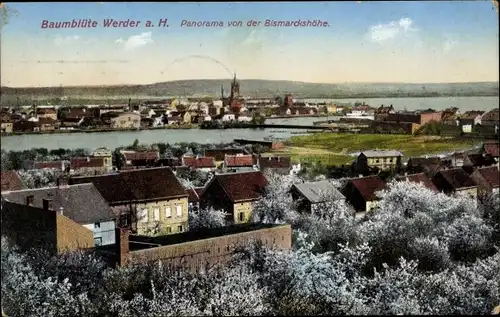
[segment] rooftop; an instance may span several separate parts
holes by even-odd
[[[404,156],[401,152],[394,150],[367,150],[360,153],[363,154],[367,157],[400,157]]]
[[[310,202],[313,203],[320,203],[330,199],[335,200],[340,200],[345,198],[343,194],[328,180],[322,180],[322,181],[306,183],[300,183],[292,185]]]
[[[18,204],[22,204],[27,205],[27,196],[33,196],[32,206],[39,208],[43,208],[43,199],[47,199],[51,201],[50,209],[58,211],[63,210],[63,215],[81,224],[87,224],[109,220],[115,218],[110,207],[93,184],[80,184],[69,186],[64,188],[54,187],[35,189],[27,189],[2,193],[3,198],[8,201]]]

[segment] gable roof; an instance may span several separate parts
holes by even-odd
[[[401,152],[393,150],[367,150],[360,153],[363,154],[367,157],[402,157],[403,155]]]
[[[437,192],[438,190],[437,188],[431,180],[430,178],[425,175],[425,173],[416,173],[418,174],[414,174],[397,177],[397,179],[402,181],[405,180],[412,182],[418,183],[422,183],[425,187],[433,191]]]
[[[184,197],[188,195],[186,191],[175,175],[169,167],[161,167],[159,168],[151,168],[145,169],[120,171],[120,173],[88,177],[73,177],[68,181],[72,184],[93,183],[109,204],[117,204],[121,203],[164,199],[178,197]]]
[[[268,183],[263,173],[259,171],[254,171],[250,172],[233,173],[221,174],[216,174],[212,180],[217,181],[223,187],[229,198],[233,202],[252,200],[256,200],[260,198],[265,187]]]
[[[320,181],[307,183],[300,183],[292,185],[310,202],[313,203],[318,203],[325,202],[325,199],[338,200],[345,199],[344,195],[328,180],[324,180]]]
[[[13,170],[8,170],[6,171],[2,170],[1,173],[1,191],[7,191],[20,190],[26,188],[17,172]]]
[[[492,166],[488,167],[478,168],[476,171],[488,182],[491,187],[499,187],[500,185],[500,172],[497,166]]]
[[[110,220],[114,218],[112,210],[95,186],[92,184],[78,184],[64,188],[54,187],[35,189],[27,189],[2,193],[3,198],[8,201],[19,204],[26,204],[27,196],[33,196],[33,206],[39,208],[43,208],[43,199],[51,199],[51,209],[58,211],[63,207],[63,214],[74,221],[81,224],[87,224]]]
[[[253,156],[249,154],[250,155],[225,155],[224,162],[225,166],[228,167],[252,167],[254,164]]]
[[[461,168],[452,168],[454,169],[443,170],[439,171],[436,176],[441,174],[442,178],[453,188],[458,189],[477,186],[473,179]]]
[[[375,193],[380,190],[386,189],[387,187],[386,183],[381,180],[378,176],[374,175],[375,176],[370,176],[350,179],[348,183],[351,183],[358,191],[365,200],[366,201],[370,201],[377,200],[378,198]]]

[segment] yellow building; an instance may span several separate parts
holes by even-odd
[[[13,131],[13,124],[11,120],[3,119],[2,118],[1,125],[1,132],[4,133],[12,133]]]
[[[118,227],[131,229],[141,235],[171,234],[188,231],[188,194],[173,172],[169,167],[122,171],[118,173],[89,177],[74,177],[70,179],[71,184],[93,183],[104,198],[112,208],[118,223]]]
[[[137,221],[137,234],[168,234],[181,233],[188,230],[188,198],[187,197],[182,197],[142,203],[137,204],[136,206],[138,214]]]
[[[106,148],[101,147],[92,152],[92,156],[95,157],[99,158],[103,158],[104,162],[104,167],[106,171],[112,171],[113,167],[112,156],[112,151]]]
[[[327,108],[327,112],[330,113],[337,113],[337,105],[335,104],[331,104],[326,106]]]
[[[360,153],[355,161],[355,167],[358,172],[363,172],[370,168],[378,168],[381,170],[395,169],[401,167],[401,162],[403,155],[401,152],[392,150],[368,150]]]
[[[107,124],[108,124],[110,128],[115,129],[140,129],[140,124],[141,118],[140,114],[132,112],[119,112],[111,111],[105,113],[101,115],[102,120]]]
[[[252,218],[253,207],[253,203],[261,198],[264,189],[267,184],[267,180],[262,172],[257,171],[221,174],[215,175],[207,185],[205,189],[200,196],[200,208],[206,208],[211,207],[217,210],[224,210],[227,214],[227,220],[231,223],[236,223],[236,224],[249,222]]]

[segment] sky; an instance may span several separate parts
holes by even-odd
[[[1,33],[1,86],[28,87],[141,84],[189,79],[226,79],[235,71],[239,79],[287,80],[319,83],[378,82],[432,83],[498,81],[499,69],[498,15],[491,1],[390,1],[386,2],[347,1],[333,2],[145,3],[10,3],[5,6],[9,11],[9,18]],[[56,22],[72,21],[74,19],[91,19],[99,24],[96,28],[41,28],[43,21]],[[327,22],[329,26],[313,27],[265,27],[264,22],[268,19],[279,21],[316,20]],[[104,19],[141,21],[138,27],[103,27]],[[192,27],[180,26],[183,21],[222,21],[224,27]],[[243,21],[242,27],[228,26],[229,21]],[[247,26],[248,20],[261,21],[259,26]],[[168,19],[168,27],[158,25],[161,19]],[[153,27],[146,27],[147,20],[152,22]]]

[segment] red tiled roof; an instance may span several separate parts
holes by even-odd
[[[499,187],[500,185],[500,172],[497,166],[489,166],[491,167],[478,168],[477,170],[492,187]]]
[[[158,151],[147,151],[145,152],[124,152],[122,153],[125,158],[125,160],[129,161],[140,160],[157,160],[161,157]]]
[[[47,168],[62,169],[63,167],[64,161],[48,161],[46,162],[34,162],[33,167],[33,169],[42,169]]]
[[[103,167],[104,165],[104,160],[103,158],[91,157],[78,157],[74,158],[71,158],[70,163],[71,170],[72,169],[86,168],[99,167]]]
[[[6,171],[1,171],[1,191],[11,191],[25,189],[25,187],[19,175],[16,171],[12,170],[8,170]]]
[[[206,157],[187,156],[183,156],[182,159],[182,163],[184,166],[188,166],[192,168],[215,168],[215,159],[212,157]]]
[[[499,121],[500,119],[500,110],[498,109],[494,109],[484,114],[481,119],[483,121]]]
[[[252,167],[254,164],[253,156],[251,155],[225,155],[224,162],[225,166],[228,167]]]
[[[194,203],[199,202],[201,193],[202,192],[204,188],[202,187],[198,187],[196,188],[192,188],[186,189],[186,190],[188,194],[188,201]]]
[[[268,183],[263,173],[259,171],[252,172],[222,174],[215,175],[214,180],[219,182],[219,183],[225,190],[232,202],[255,200],[260,198],[265,187]]]
[[[350,180],[351,184],[355,187],[366,201],[370,201],[377,200],[378,198],[375,193],[381,190],[386,189],[387,185],[377,176],[370,176],[366,177],[356,178]]]
[[[483,147],[485,153],[490,155],[494,157],[499,157],[500,149],[500,143],[496,142],[498,143],[484,143]]]
[[[461,168],[455,168],[453,169],[443,170],[438,172],[454,189],[458,189],[463,188],[477,186],[473,179]]]
[[[426,187],[431,190],[437,192],[438,190],[436,186],[434,184],[424,173],[417,173],[419,174],[414,174],[398,177],[399,180],[407,180],[411,182],[420,183],[421,183]]]

